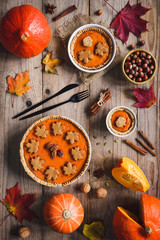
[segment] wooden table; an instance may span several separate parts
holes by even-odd
[[[42,72],[41,66],[41,60],[44,53],[30,59],[20,59],[7,52],[1,45],[0,47],[0,137],[0,191],[1,189],[0,199],[4,198],[6,193],[6,188],[10,188],[19,182],[21,188],[22,194],[31,192],[36,193],[36,200],[32,208],[40,215],[40,220],[31,222],[24,222],[25,225],[31,227],[31,236],[27,239],[38,240],[62,239],[65,240],[69,239],[80,240],[86,239],[82,234],[82,226],[76,231],[68,235],[61,235],[50,230],[46,225],[43,219],[43,207],[46,200],[53,194],[64,192],[72,193],[79,198],[83,205],[85,210],[85,214],[84,223],[90,223],[95,220],[102,220],[105,226],[105,240],[116,240],[115,236],[113,232],[112,221],[113,214],[117,206],[123,206],[137,213],[140,193],[129,190],[116,182],[111,176],[111,170],[114,165],[121,157],[126,156],[134,160],[145,173],[151,186],[148,192],[150,194],[159,197],[159,185],[160,181],[159,176],[160,171],[158,157],[152,157],[149,153],[144,157],[133,150],[123,143],[120,138],[118,143],[114,143],[115,138],[107,131],[105,124],[105,119],[106,115],[111,108],[120,105],[131,107],[136,114],[138,119],[137,129],[129,139],[134,141],[138,130],[143,130],[156,147],[158,154],[159,142],[159,101],[149,109],[138,109],[132,106],[135,102],[132,92],[134,86],[126,81],[121,73],[120,65],[87,87],[77,79],[77,72],[71,63],[65,62],[62,67],[57,68],[60,75],[54,75]],[[43,187],[32,180],[25,172],[20,162],[19,149],[19,143],[26,129],[36,120],[40,118],[52,114],[58,114],[70,117],[78,122],[85,128],[89,135],[92,145],[92,159],[88,171],[77,181],[72,185],[62,188],[55,188]],[[74,15],[79,14],[88,14],[92,16],[97,23],[102,20],[110,24],[116,13],[102,0],[54,0],[49,2],[56,5],[55,16],[74,3],[77,7],[77,11],[53,23],[51,14],[45,14],[52,31],[52,38],[48,47],[49,51],[53,51],[53,56],[67,58],[67,54],[58,37],[55,33],[57,28]],[[14,120],[11,117],[26,108],[26,101],[31,100],[33,104],[47,97],[46,89],[50,89],[51,94],[56,92],[66,85],[71,83],[79,83],[80,87],[71,91],[44,105],[43,107],[68,99],[68,95],[84,89],[89,88],[90,92],[90,98],[78,104],[70,103],[39,116],[24,121]],[[152,9],[145,15],[145,19],[149,21],[148,28],[149,32],[143,33],[142,36],[146,43],[144,48],[152,52],[159,63],[158,39],[159,41],[158,28],[158,0],[144,0],[143,5]],[[6,76],[11,75],[14,77],[16,73],[25,71],[30,69],[31,84],[34,87],[29,92],[21,97],[16,96],[12,107],[13,96],[7,92]],[[31,4],[45,13],[45,4],[49,1],[41,0],[0,0],[0,17],[4,15],[9,9],[15,6],[23,4]],[[101,90],[106,89],[108,86],[111,90],[112,98],[101,110],[94,118],[89,116],[89,107],[99,94]],[[18,239],[15,232],[20,224],[16,221],[14,217],[10,216],[2,225],[0,231],[0,239],[7,240]],[[109,182],[108,194],[106,199],[97,200],[94,195],[94,190],[99,187],[105,187],[105,181]],[[128,51],[127,46],[133,43],[137,44],[137,38],[131,33],[127,45],[123,45],[120,40],[116,40],[117,44],[120,48],[123,55]],[[86,195],[79,191],[79,185],[84,182],[88,182],[92,185],[92,190],[90,194]],[[111,0],[109,1],[119,12],[125,5],[128,0]],[[99,168],[104,168],[107,174],[100,180],[96,179],[93,175],[93,171]],[[158,70],[154,80],[154,86],[155,94],[158,98],[159,93]],[[0,217],[3,218],[7,213],[6,208],[0,203]],[[102,15],[98,17],[95,13],[100,7],[102,10]],[[107,142],[107,146],[104,146],[104,136],[108,137]],[[137,1],[132,0],[131,4],[137,3]],[[94,135],[98,136],[97,141],[93,137]],[[112,150],[113,154],[109,154],[108,150]],[[96,142],[102,143],[96,146]],[[147,88],[151,85],[147,83]]]

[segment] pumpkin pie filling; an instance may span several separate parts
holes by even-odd
[[[73,58],[78,65],[84,68],[89,69],[97,69],[103,66],[108,63],[111,58],[112,54],[112,41],[105,31],[101,30],[103,29],[95,28],[88,28],[83,30],[79,31],[73,39],[71,45],[71,53]],[[99,48],[101,52],[100,54],[98,53],[97,48]],[[83,56],[81,58],[80,54],[81,55]],[[84,58],[87,57],[87,60]]]
[[[89,158],[90,153],[90,149],[89,142],[87,138],[84,133],[79,126],[65,119],[52,118],[44,121],[40,122],[33,127],[27,134],[23,143],[23,154],[25,161],[27,166],[32,173],[39,179],[46,182],[62,185],[76,178],[84,169],[84,167]],[[54,135],[52,127],[54,122],[55,126],[58,121],[62,127],[63,126],[61,134],[57,135]],[[36,135],[36,129],[42,129],[42,126],[45,126],[46,131],[43,135],[47,134],[45,138]],[[74,158],[74,156],[72,152],[76,149],[80,157],[78,159],[76,154]],[[70,133],[72,141],[69,141],[66,137],[68,133]],[[38,142],[36,149],[31,146],[34,139],[34,144]],[[61,152],[61,154],[53,154],[52,151],[55,150]],[[30,146],[36,151],[28,151],[31,149],[26,146]],[[39,161],[36,167],[33,163]]]
[[[133,128],[135,123],[135,119],[133,115],[128,109],[120,108],[121,109],[117,109],[111,112],[109,117],[108,124],[111,130],[115,133],[121,135],[129,133]]]

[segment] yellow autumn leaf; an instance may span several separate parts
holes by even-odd
[[[24,94],[29,91],[32,87],[30,86],[26,86],[29,81],[30,83],[29,71],[29,69],[27,72],[19,73],[17,74],[15,78],[14,78],[11,76],[7,76],[7,80],[8,90],[9,92],[20,96],[23,94]]]
[[[83,228],[83,232],[84,236],[85,236],[91,240],[101,240],[104,236],[104,226],[102,222],[92,222],[94,223],[89,224],[91,225],[85,224]]]
[[[54,59],[52,59],[52,54],[50,51],[42,60],[42,65],[43,63],[45,72],[49,72],[54,74],[58,74],[56,68],[54,67],[60,66],[64,61],[64,60],[56,58]]]

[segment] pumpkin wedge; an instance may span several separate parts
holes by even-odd
[[[142,170],[139,168],[137,164],[130,159],[125,157],[118,162],[112,170],[112,175],[119,183],[128,188],[137,191],[146,192],[149,188],[150,186],[147,179],[144,174]]]
[[[118,240],[159,240],[160,238],[160,200],[152,196],[146,194],[142,194],[141,196],[140,205],[140,218],[142,225],[141,227],[139,219],[133,213],[121,207],[118,207],[114,215],[113,220],[113,226],[115,234]]]

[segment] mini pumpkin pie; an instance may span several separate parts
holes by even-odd
[[[106,32],[99,28],[94,27],[90,27],[82,30],[78,32],[71,42],[71,46],[70,48],[71,54],[75,62],[81,67],[87,69],[97,69],[102,67],[107,64],[110,60],[112,56],[113,52],[113,45],[112,41],[110,37]]]
[[[90,159],[91,155],[91,147],[89,139],[85,131],[75,122],[68,118],[59,116],[52,116],[43,118],[31,125],[24,135],[20,145],[20,149],[21,161],[23,165],[26,172],[36,181],[44,185],[51,186],[63,186],[67,185],[71,183],[80,177],[85,171],[89,164]]]
[[[126,135],[130,133],[134,129],[135,125],[135,119],[136,121],[134,114],[127,108],[119,107],[112,110],[110,111],[107,117],[108,125],[108,126],[111,131],[112,132],[118,135]]]

